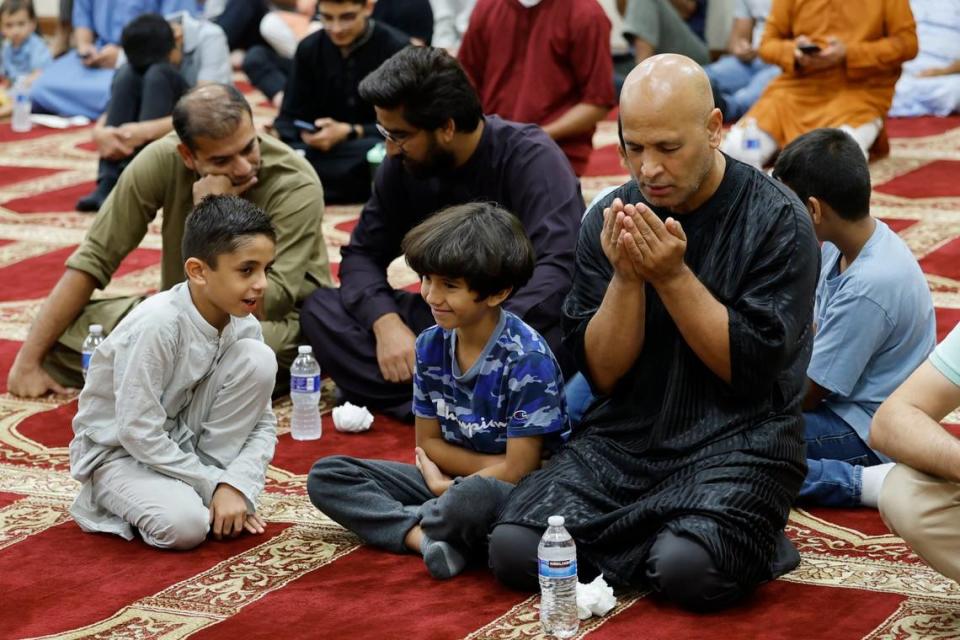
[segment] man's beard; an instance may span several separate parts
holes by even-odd
[[[402,157],[403,167],[414,177],[418,179],[425,179],[448,174],[456,165],[454,154],[450,151],[440,148],[436,141],[431,141],[430,147],[427,151],[425,161],[415,161],[407,156]]]

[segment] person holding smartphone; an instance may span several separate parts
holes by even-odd
[[[370,195],[371,176],[366,159],[367,151],[384,138],[377,132],[374,107],[360,98],[358,87],[362,79],[410,42],[405,34],[385,24],[370,19],[374,4],[368,0],[321,0],[318,4],[318,16],[324,28],[306,37],[297,48],[280,111],[275,126],[282,140],[303,151],[321,179],[327,203],[357,203],[365,201]]]
[[[908,0],[887,0],[871,3],[852,3],[841,0],[773,0],[765,31],[757,53],[762,60],[780,67],[783,73],[771,82],[760,98],[745,115],[743,122],[755,121],[760,131],[761,162],[767,163],[779,149],[806,132],[823,127],[841,128],[851,134],[865,154],[881,139],[883,120],[892,102],[894,88],[904,63],[917,55],[916,27]],[[722,150],[736,158],[743,159],[745,126],[736,126],[726,136]]]

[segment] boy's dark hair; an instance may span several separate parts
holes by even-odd
[[[826,203],[842,218],[849,221],[856,221],[869,215],[871,188],[869,169],[862,150],[853,138],[843,130],[832,128],[820,128],[802,135],[791,142],[782,150],[775,164],[772,175],[793,190],[805,205],[810,197],[814,197]]]
[[[35,9],[32,0],[4,0],[0,6],[0,15],[9,15],[22,10],[26,11],[31,20],[36,21],[37,19]]]
[[[245,114],[252,119],[252,110],[242,93],[233,86],[219,83],[211,83],[198,86],[190,90],[177,102],[172,113],[173,125],[182,143],[192,151],[196,151],[195,139],[200,136],[220,141],[236,131]]]
[[[129,64],[139,73],[143,73],[151,66],[158,63],[166,62],[175,46],[175,37],[171,26],[163,16],[153,13],[147,13],[139,16],[125,26],[121,35],[121,44]]]
[[[185,262],[190,257],[202,260],[216,270],[218,256],[235,251],[243,242],[245,238],[257,235],[264,235],[276,243],[276,233],[269,219],[263,210],[246,200],[236,196],[217,196],[205,197],[187,217],[182,240],[182,257]]]
[[[470,289],[476,292],[481,300],[509,288],[515,292],[531,278],[535,263],[535,254],[521,222],[512,214],[493,203],[480,202],[453,206],[436,213],[407,233],[401,245],[407,264],[420,275],[434,275],[451,278],[463,278]]]
[[[415,127],[430,131],[438,130],[452,118],[459,132],[470,132],[475,131],[483,115],[479,97],[460,64],[442,48],[408,46],[388,59],[361,81],[359,91],[361,98],[374,106],[390,109],[402,108],[405,120]]]

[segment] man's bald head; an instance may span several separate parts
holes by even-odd
[[[692,117],[699,123],[705,121],[715,107],[710,82],[702,67],[691,59],[678,54],[661,54],[646,59],[636,66],[627,77],[621,91],[620,108],[622,114],[632,113],[639,108],[651,115],[668,114],[677,117]]]
[[[620,111],[620,138],[623,157],[643,194],[651,204],[682,212],[702,203],[704,194],[714,191],[723,171],[723,159],[718,150],[722,134],[722,114],[715,108],[709,81],[701,67],[691,59],[679,55],[665,54],[649,58],[638,65],[628,76],[621,92]]]
[[[196,151],[196,138],[202,137],[214,140],[220,140],[232,135],[247,117],[252,121],[252,111],[250,105],[239,91],[231,85],[213,83],[199,86],[187,92],[177,103],[172,114],[174,127],[181,141],[192,151]]]

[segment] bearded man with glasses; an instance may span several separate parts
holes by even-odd
[[[503,306],[543,334],[562,366],[573,361],[560,347],[561,304],[572,279],[577,235],[584,205],[579,183],[561,149],[539,128],[484,115],[476,92],[459,63],[443,50],[427,47],[407,47],[392,57],[360,83],[359,95],[374,106],[379,130],[386,139],[387,157],[375,176],[372,194],[342,255],[339,273],[341,288],[316,293],[305,303],[300,323],[324,370],[333,378],[346,399],[405,417],[410,416],[415,335],[435,323],[429,307],[417,293],[394,290],[387,281],[387,266],[400,255],[400,243],[406,232],[436,212],[453,205],[480,201],[495,202],[518,216],[536,252],[536,264],[531,280],[508,299]]]

